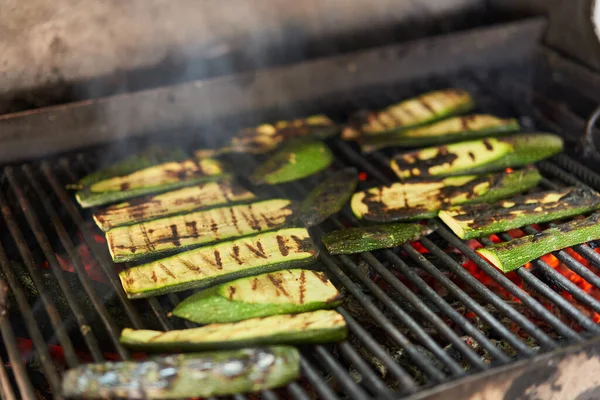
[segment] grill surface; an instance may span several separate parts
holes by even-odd
[[[593,315],[600,314],[600,301],[542,260],[535,261],[530,269],[520,268],[510,279],[477,255],[472,248],[434,219],[435,234],[420,241],[420,246],[406,244],[394,249],[355,256],[330,256],[323,250],[320,257],[321,267],[335,283],[346,291],[348,300],[339,310],[347,320],[351,334],[346,342],[333,346],[307,346],[302,348],[302,379],[280,390],[262,392],[262,398],[393,398],[410,396],[426,388],[581,341],[600,332]],[[168,318],[168,313],[182,296],[176,294],[132,302],[125,297],[105,245],[87,210],[82,212],[65,186],[120,154],[131,152],[130,142],[124,151],[103,148],[40,162],[4,167],[0,197],[1,219],[0,268],[14,298],[10,317],[0,322],[0,328],[5,352],[0,353],[0,397],[4,399],[35,398],[35,392],[47,397],[59,393],[61,369],[85,362],[136,357],[117,342],[122,327],[168,329],[189,327],[194,324]],[[516,115],[528,130],[548,128],[528,99],[502,97],[502,81],[517,85],[506,73],[490,76],[470,73],[313,105],[315,111],[326,112],[342,121],[353,109],[378,107],[435,87],[458,86],[473,92],[482,111],[504,116]],[[600,176],[565,154],[538,164],[545,178],[539,189],[575,185],[600,190]],[[353,164],[369,177],[361,186],[390,183],[392,175],[384,164],[390,153],[378,153],[365,157],[348,144],[334,139],[329,145],[338,157],[335,168]],[[596,267],[600,268],[600,255],[589,245],[574,246],[574,252],[561,251],[553,253],[565,266],[594,289],[600,289]],[[359,224],[346,210],[323,225],[326,230]],[[300,197],[315,183],[310,179],[286,188],[285,196]],[[92,264],[105,283],[95,282],[85,270]],[[467,259],[473,261],[471,273],[463,265]],[[574,254],[589,262],[591,269],[577,260]],[[72,266],[73,272],[63,272],[64,263]],[[39,301],[32,302],[31,292],[39,293]],[[249,125],[250,121],[239,121],[235,124]],[[502,241],[511,236],[500,234]],[[535,232],[530,226],[524,232]],[[237,127],[222,127],[231,131]]]

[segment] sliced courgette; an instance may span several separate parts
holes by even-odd
[[[422,236],[432,232],[426,225],[403,223],[392,223],[380,225],[364,227],[355,227],[326,233],[322,236],[322,240],[328,251],[332,254],[352,254],[393,247],[409,241],[415,240]]]
[[[319,310],[310,312],[295,314],[276,315],[262,318],[254,318],[234,323],[212,324],[197,328],[181,330],[173,330],[166,332],[146,330],[137,330],[126,328],[121,333],[120,342],[129,348],[149,352],[180,352],[235,348],[264,345],[287,344],[320,343],[339,342],[347,337],[347,327],[344,318],[334,310]]]
[[[364,191],[355,193],[351,200],[351,207],[355,216],[369,221],[378,222],[404,221],[435,217],[440,209],[454,205],[473,203],[482,203],[491,202],[520,193],[537,185],[542,177],[536,169],[532,167],[526,169],[510,172],[503,172],[481,175],[456,176],[438,180],[401,182],[386,186],[375,187]]]
[[[70,398],[110,398],[145,399],[170,399],[235,394],[279,387],[298,378],[300,373],[300,357],[296,348],[284,346],[270,347],[163,356],[141,361],[108,362],[97,364],[86,364],[70,369],[65,373],[62,383],[63,396]]]
[[[391,159],[391,167],[400,179],[423,177],[458,175],[462,173],[475,174],[503,169],[509,167],[518,167],[526,165],[542,160],[555,154],[562,150],[563,142],[559,136],[553,134],[539,133],[532,134],[520,134],[502,138],[489,138],[478,140],[468,141],[428,148],[400,154]]]
[[[210,158],[200,159],[186,159],[181,151],[162,151],[154,148],[148,152],[127,159],[83,178],[77,186],[79,190],[76,194],[76,198],[80,205],[85,208],[102,205],[152,193],[170,190],[206,181],[221,179],[225,176],[224,166],[218,161]]]
[[[211,207],[219,205],[250,201],[255,198],[254,194],[234,182],[228,181],[221,182],[208,182],[156,195],[141,198],[113,205],[99,210],[94,213],[94,219],[97,225],[104,231],[119,226],[133,224],[199,209]]]
[[[312,190],[306,198],[301,204],[299,214],[299,219],[308,227],[312,227],[318,225],[334,214],[340,211],[348,201],[352,195],[358,183],[358,176],[356,168],[347,168],[336,172],[324,180]]]
[[[227,207],[222,207],[152,220],[133,225],[116,227],[105,233],[110,252],[115,262],[123,262],[138,261],[149,256],[158,256],[169,252],[187,249],[208,243],[235,237],[245,236],[279,228],[289,222],[293,212],[291,202],[285,199],[274,199],[252,203]]]
[[[590,241],[600,239],[600,213],[595,213],[588,217],[568,222],[535,234],[513,239],[509,241],[478,249],[477,252],[488,260],[498,268],[504,272],[510,272],[535,259],[551,252]]]
[[[368,153],[388,147],[415,147],[428,146],[467,140],[506,133],[514,132],[519,130],[519,122],[515,119],[502,119],[491,115],[475,114],[476,115],[460,116],[451,118],[418,128],[408,129],[388,134],[366,136],[361,139],[361,150]]]
[[[302,140],[291,142],[283,146],[263,163],[257,167],[250,177],[250,181],[254,184],[276,184],[288,182],[304,178],[328,168],[333,161],[334,157],[327,145],[320,141],[312,140]]]
[[[203,247],[167,258],[123,270],[119,275],[124,289],[129,298],[137,298],[157,295],[194,288],[202,288],[239,278],[292,267],[312,264],[316,261],[317,251],[306,229],[302,228],[290,228]]]
[[[537,224],[572,216],[583,214],[600,208],[600,195],[592,190],[576,188],[567,188],[563,189],[547,191],[525,196],[521,196],[489,205],[472,205],[457,207],[446,210],[440,210],[439,215],[440,219],[458,236],[463,239],[473,239],[488,236],[494,233],[501,232],[525,226],[531,224]]]
[[[460,89],[446,89],[426,93],[390,106],[380,111],[369,111],[359,113],[353,117],[349,125],[342,130],[342,138],[348,140],[354,140],[366,135],[375,135],[393,132],[427,123],[453,115],[468,111],[474,107],[474,100],[468,92]]]
[[[269,273],[247,278],[243,278],[199,292],[185,299],[172,311],[173,315],[201,324],[235,322],[250,318],[263,317],[280,314],[297,313],[337,307],[342,300],[342,295],[330,281],[324,273],[310,270],[296,269]]]
[[[265,124],[252,128],[246,128],[241,130],[233,137],[228,145],[217,149],[205,149],[196,151],[196,156],[200,158],[211,157],[218,155],[237,152],[257,154],[262,154],[274,150],[281,145],[287,140],[297,138],[313,138],[324,139],[332,136],[339,132],[339,128],[333,121],[323,114],[319,114],[300,119],[285,121],[279,121],[272,124]]]

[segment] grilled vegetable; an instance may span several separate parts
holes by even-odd
[[[76,199],[83,208],[102,205],[126,199],[152,193],[170,190],[205,181],[222,179],[224,175],[224,169],[220,162],[209,158],[199,160],[185,159],[183,152],[173,151],[168,152],[152,149],[151,151],[138,156],[132,157],[88,176],[82,179],[77,186],[80,190],[76,194]]]
[[[349,125],[342,130],[342,138],[348,140],[358,139],[362,136],[383,134],[421,125],[453,115],[468,111],[474,107],[474,102],[470,94],[463,90],[457,89],[447,89],[426,93],[390,106],[382,110],[362,112],[354,116]]]
[[[109,362],[83,365],[68,370],[63,379],[62,386],[63,396],[71,398],[94,398],[165,399],[199,397],[234,394],[278,387],[298,378],[300,371],[300,355],[294,347],[276,346],[270,347],[155,357],[144,361]]]
[[[394,247],[405,242],[415,240],[431,231],[427,226],[418,224],[396,223],[382,225],[350,228],[326,233],[322,236],[322,240],[328,250],[332,254],[352,254],[387,248]]]
[[[146,330],[136,330],[127,328],[122,331],[120,339],[121,343],[132,349],[151,352],[164,352],[191,351],[245,347],[245,346],[285,344],[318,343],[336,342],[345,339],[347,335],[347,328],[344,318],[334,310],[320,310],[298,314],[277,315],[261,318],[254,318],[235,323],[215,324],[206,325],[202,327],[182,330],[174,330],[166,332]]]
[[[319,141],[309,140],[291,142],[281,148],[261,165],[257,167],[250,177],[250,181],[255,184],[278,184],[301,179],[326,169],[332,163],[334,158],[327,145]]]
[[[521,237],[509,241],[478,249],[477,252],[488,260],[493,264],[504,272],[509,272],[518,268],[524,264],[546,254],[568,247],[580,244],[589,241],[600,239],[600,213],[595,213],[584,219],[579,219],[568,222],[535,234]]]
[[[189,297],[179,304],[173,311],[173,315],[202,324],[215,323],[234,322],[250,318],[263,317],[280,314],[297,313],[336,307],[342,301],[342,295],[330,281],[324,273],[310,270],[296,269],[270,273],[248,278],[243,278],[199,292]]]
[[[392,159],[391,166],[395,173],[401,178],[459,175],[466,172],[476,174],[488,171],[500,170],[509,167],[518,167],[536,162],[560,152],[563,144],[562,140],[558,135],[539,133],[535,134],[520,134],[504,138],[488,138],[480,140],[462,142],[419,150],[400,154]]]
[[[316,261],[317,251],[306,229],[302,228],[290,228],[226,242],[204,247],[124,270],[119,275],[124,289],[130,299],[157,295],[194,288],[202,288],[239,278],[283,269],[294,266],[308,265]]]
[[[137,199],[107,207],[94,213],[94,219],[99,227],[104,231],[108,230],[117,226],[128,225],[154,219],[218,205],[249,201],[255,198],[254,194],[237,184],[230,181],[222,182],[208,182],[152,196]]]
[[[252,128],[243,129],[232,138],[229,145],[216,149],[198,150],[195,155],[200,158],[211,157],[218,155],[237,152],[260,154],[266,153],[276,149],[288,139],[299,138],[313,138],[324,139],[334,135],[339,132],[338,126],[325,115],[319,114],[300,119],[288,121],[279,121],[273,124],[265,124]]]
[[[291,201],[284,199],[272,199],[248,204],[217,208],[143,222],[138,224],[113,228],[106,233],[106,237],[110,252],[115,262],[124,262],[140,260],[151,255],[155,256],[174,251],[196,247],[200,245],[225,239],[249,235],[278,228],[288,223],[292,214]]]
[[[477,176],[473,175],[451,177],[440,180],[430,181],[417,181],[393,184],[389,186],[376,187],[354,194],[351,200],[352,211],[356,217],[375,222],[386,222],[412,220],[435,217],[440,209],[454,205],[473,203],[482,203],[491,202],[520,193],[537,185],[542,177],[534,167],[509,173],[503,172]]]
[[[476,115],[460,116],[451,118],[418,128],[408,129],[388,134],[366,136],[361,139],[361,148],[363,152],[371,152],[388,147],[398,146],[401,147],[414,147],[427,146],[478,138],[517,131],[519,130],[519,122],[515,119],[502,119],[490,115],[474,114]]]
[[[324,180],[314,189],[313,189],[302,203],[300,207],[299,219],[308,227],[312,227],[318,225],[334,214],[340,211],[348,201],[356,188],[358,181],[357,170],[354,168],[347,168],[336,172]]]
[[[558,189],[526,196],[522,196],[499,202],[493,205],[472,205],[452,208],[438,212],[440,219],[462,239],[474,239],[535,223],[542,223],[562,218],[583,214],[600,208],[600,195],[592,190],[573,188]]]

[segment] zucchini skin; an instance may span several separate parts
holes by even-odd
[[[348,201],[357,187],[358,181],[358,171],[354,168],[345,168],[331,175],[324,180],[312,190],[301,204],[299,212],[299,219],[308,227],[313,227],[318,225],[341,210]]]
[[[221,207],[157,219],[127,226],[116,227],[105,233],[110,253],[115,262],[130,262],[143,260],[152,257],[164,255],[176,251],[180,251],[225,239],[250,235],[282,227],[290,222],[292,218],[293,211],[291,202],[286,199],[273,199],[247,204]]]
[[[600,195],[592,190],[577,188],[566,188],[559,190],[548,191],[526,196],[521,196],[489,205],[471,205],[439,211],[439,218],[459,237],[466,240],[488,236],[494,233],[506,231],[532,224],[537,224],[568,217],[579,215],[600,209]]]
[[[558,136],[553,134],[539,133],[529,133],[500,138],[487,138],[479,140],[467,141],[423,149],[399,154],[392,159],[390,163],[391,168],[396,174],[401,179],[459,175],[463,173],[476,174],[499,170],[509,167],[521,167],[547,158],[561,151],[563,146],[563,140]]]
[[[416,97],[405,100],[399,103],[393,104],[379,111],[368,111],[358,113],[352,117],[350,122],[342,131],[342,138],[346,140],[356,140],[363,136],[384,134],[400,131],[404,129],[426,124],[453,115],[468,111],[474,107],[474,101],[470,94],[463,90],[451,88],[429,92]]]
[[[201,353],[172,355],[152,358],[142,361],[111,362],[82,365],[68,370],[63,378],[62,387],[63,396],[71,398],[111,398],[116,397],[134,399],[162,399],[215,396],[250,392],[279,387],[300,377],[300,356],[296,348],[284,346]]]
[[[329,167],[333,161],[334,157],[327,145],[320,141],[312,140],[301,140],[291,142],[285,145],[276,152],[263,163],[256,168],[254,172],[250,175],[249,179],[254,185],[269,184],[278,184],[301,179],[319,172]]]
[[[306,312],[321,309],[327,309],[334,308],[342,302],[343,297],[323,272],[300,269],[296,270],[287,270],[260,275],[250,278],[244,278],[201,291],[185,299],[173,310],[172,315],[202,324],[235,322],[250,318],[263,317],[274,315]],[[247,295],[250,290],[250,296]]]
[[[127,328],[122,331],[120,340],[122,344],[131,349],[150,352],[183,352],[220,349],[240,348],[250,346],[285,344],[311,344],[336,342],[344,340],[348,333],[347,326],[342,316],[334,310],[319,310],[310,312],[298,314],[277,315],[261,318],[255,318],[233,323],[206,325],[202,327],[182,330],[174,330],[166,332],[142,330],[135,330]]]
[[[326,233],[322,236],[322,240],[330,254],[352,254],[393,247],[409,241],[415,240],[431,232],[430,228],[424,225],[404,223],[393,223],[381,225],[349,228]]]
[[[129,298],[139,298],[158,295],[195,288],[204,288],[217,284],[253,275],[312,264],[317,260],[318,251],[305,228],[289,228],[273,232],[269,232],[203,247],[166,258],[126,269],[119,273],[124,290]]]
[[[441,209],[455,205],[464,204],[493,202],[525,191],[537,185],[542,178],[535,166],[524,169],[515,171],[511,173],[501,172],[477,176],[473,175],[457,176],[439,180],[399,182],[388,186],[382,186],[355,193],[351,200],[351,207],[354,214],[357,218],[379,223],[402,221],[409,221],[435,217]]]
[[[515,132],[521,129],[517,119],[502,119],[490,115],[474,114],[476,115],[458,116],[420,127],[387,134],[363,137],[360,142],[362,151],[367,153],[390,147],[418,147],[436,145],[466,140],[470,140],[499,134]]]
[[[156,195],[136,199],[126,202],[117,204],[95,211],[93,216],[96,223],[101,230],[105,231],[118,226],[129,225],[172,215],[176,215],[191,211],[227,204],[234,204],[253,200],[256,196],[246,189],[230,181],[204,183]]]
[[[532,235],[530,235],[478,249],[477,252],[488,260],[498,268],[504,272],[510,272],[535,259],[555,251],[590,241],[600,239],[600,213],[597,212],[586,218],[574,220]]]

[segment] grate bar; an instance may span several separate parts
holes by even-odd
[[[30,380],[27,374],[24,361],[21,354],[18,349],[18,345],[15,338],[13,330],[7,316],[0,318],[0,330],[5,348],[8,354],[8,358],[21,396],[25,399],[35,399],[36,397]],[[0,358],[0,385],[1,383],[0,391],[6,399],[16,399],[6,372],[4,362]]]
[[[342,368],[335,358],[321,345],[316,345],[314,349],[316,353],[323,362],[325,366],[336,380],[344,389],[348,395],[358,399],[368,399],[369,397],[366,392],[356,384],[348,373],[346,369]]]
[[[293,382],[287,386],[288,391],[292,396],[293,397],[298,400],[310,400],[310,398],[308,395],[300,385],[296,382]]]
[[[331,399],[335,400],[339,398],[333,391],[327,383],[316,371],[315,367],[301,354],[300,363],[303,374],[309,381],[313,386],[320,396],[324,399]]]

